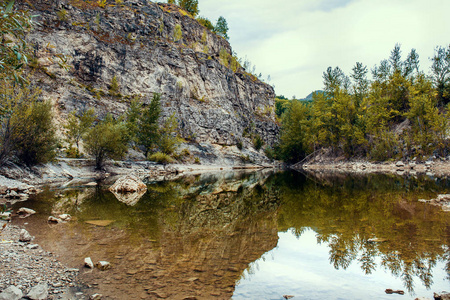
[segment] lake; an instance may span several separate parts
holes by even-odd
[[[391,175],[307,175],[296,172],[222,172],[192,176],[170,181],[147,181],[148,191],[136,204],[130,206],[120,201],[103,185],[92,187],[51,188],[24,203],[16,204],[15,208],[23,206],[34,209],[39,213],[25,219],[16,219],[15,223],[23,224],[45,250],[51,251],[70,267],[81,268],[80,277],[88,294],[99,292],[107,299],[148,299],[156,298],[179,299],[284,299],[282,295],[291,295],[298,299],[413,299],[420,296],[432,298],[433,292],[450,291],[450,223],[449,212],[444,212],[438,207],[418,202],[418,198],[429,199],[450,191],[450,182],[447,178],[417,177],[403,177]],[[94,262],[105,260],[111,262],[113,268],[103,271],[83,268],[84,257],[91,257]],[[74,218],[66,224],[47,224],[47,216],[69,213]],[[406,295],[386,294],[385,289],[402,290]]]

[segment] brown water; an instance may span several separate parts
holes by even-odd
[[[84,290],[88,295],[99,291],[107,299],[151,299],[155,298],[184,299],[188,297],[199,299],[281,299],[285,293],[300,299],[414,299],[417,295],[432,298],[432,293],[450,289],[450,217],[437,207],[417,202],[419,198],[429,199],[450,190],[450,182],[445,179],[422,178],[409,178],[381,175],[361,177],[307,177],[295,172],[272,173],[262,172],[247,174],[225,172],[184,178],[176,181],[148,182],[148,191],[135,206],[129,206],[117,200],[105,187],[60,189],[50,190],[21,205],[38,210],[37,215],[15,222],[28,222],[27,228],[44,249],[52,251],[71,267],[81,267],[81,278],[88,286]],[[95,261],[106,260],[112,263],[112,269],[105,271],[82,269],[84,258],[89,256]],[[59,213],[70,213],[75,219],[66,224],[50,225],[46,222],[47,217]],[[87,224],[88,220],[113,220],[110,225],[104,227]],[[405,290],[405,296],[384,294],[386,288]],[[372,238],[378,238],[381,242],[370,242]]]

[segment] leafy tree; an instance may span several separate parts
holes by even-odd
[[[33,24],[31,17],[26,12],[18,11],[13,8],[14,4],[13,0],[9,2],[3,1],[0,2],[0,38],[2,42],[0,44],[0,80],[14,80],[18,82],[23,83],[27,80],[22,76],[23,66],[27,64],[30,51],[25,39],[25,35],[31,28]]]
[[[198,4],[198,0],[178,0],[178,5],[184,10],[188,12],[194,17],[198,15],[199,11]]]
[[[160,103],[160,99],[161,95],[155,92],[149,106],[145,108],[140,118],[139,123],[139,130],[137,134],[138,144],[144,148],[146,158],[150,150],[154,148],[159,139],[158,124],[158,120],[161,112]]]
[[[228,38],[229,38],[227,34],[229,29],[228,26],[226,19],[222,16],[221,15],[218,19],[214,28],[214,32],[228,40]]]
[[[92,125],[96,118],[94,110],[92,108],[83,111],[78,115],[74,110],[69,114],[67,124],[64,126],[67,130],[67,136],[69,143],[75,143],[76,147],[76,156],[78,157],[80,153],[79,148],[79,144],[83,137],[87,132]]]
[[[367,77],[368,70],[366,66],[359,62],[358,61],[354,67],[353,66],[351,77],[352,78],[354,82],[353,87],[353,92],[356,102],[357,106],[359,106],[363,100],[365,98],[368,96],[369,88],[369,83],[370,83]]]
[[[123,157],[127,150],[127,146],[128,142],[127,137],[127,129],[124,122],[115,121],[109,113],[105,119],[101,121],[95,126],[90,129],[85,136],[84,140],[87,152],[95,158],[95,165],[98,170],[102,169],[105,159],[110,158],[115,159],[119,159]]]
[[[54,151],[56,147],[56,138],[52,118],[51,107],[50,103],[39,101],[40,90],[33,86],[27,85],[18,86],[17,84],[11,81],[0,82],[0,101],[3,105],[4,111],[0,120],[0,166],[16,159],[20,162],[30,165],[47,162],[54,157]]]
[[[293,99],[289,108],[283,116],[282,121],[283,126],[282,129],[280,139],[279,153],[281,158],[286,161],[296,162],[304,158],[309,152],[308,142],[311,125],[309,120],[311,112],[309,107],[301,102]]]

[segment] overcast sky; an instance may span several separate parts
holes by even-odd
[[[279,0],[275,1],[261,0],[199,0],[200,15],[207,17],[214,23],[221,14],[228,21],[230,42],[239,57],[247,57],[256,67],[256,74],[262,73],[264,77],[271,76],[270,84],[274,84],[276,93],[291,98],[294,94],[298,98],[306,97],[312,90],[322,89],[322,74],[328,66],[338,66],[348,75],[356,62],[361,62],[371,68],[383,59],[387,59],[396,43],[400,43],[404,59],[411,49],[415,48],[420,56],[420,67],[428,73],[430,64],[429,59],[433,55],[435,46],[445,46],[450,44],[450,0]]]

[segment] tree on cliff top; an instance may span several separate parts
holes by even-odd
[[[229,28],[226,20],[223,16],[220,16],[218,19],[215,27],[214,30],[217,34],[223,37],[228,40],[229,37],[228,37],[227,33]]]
[[[198,4],[198,0],[179,0],[178,3],[179,6],[184,10],[188,12],[194,17],[199,14]]]

